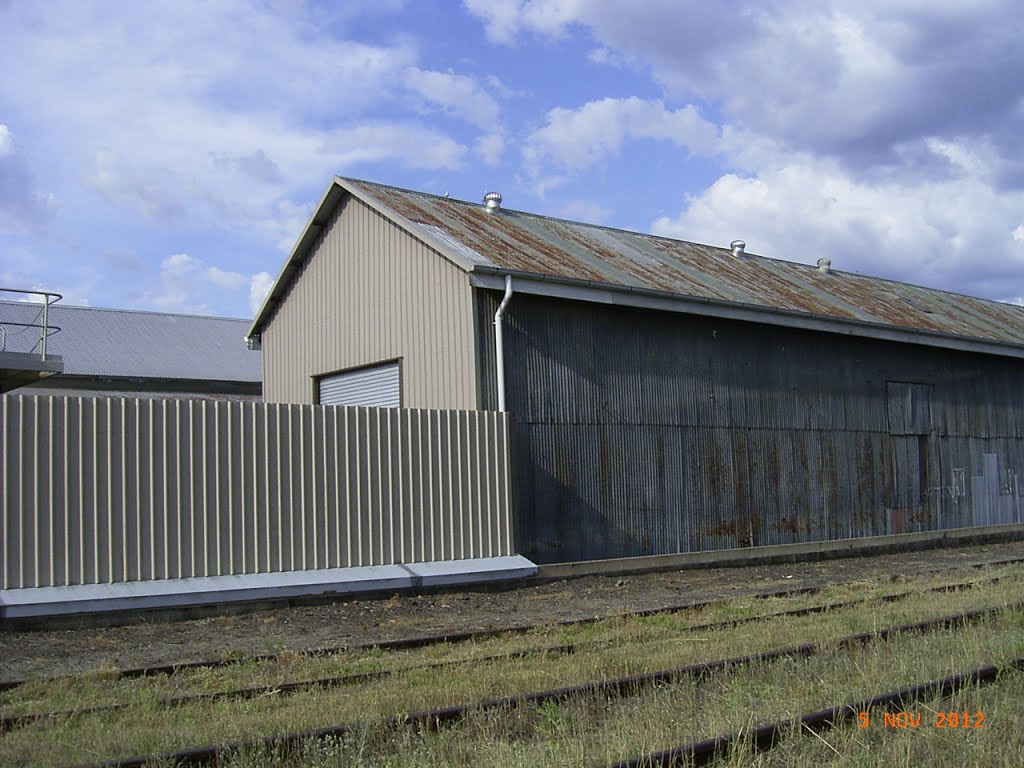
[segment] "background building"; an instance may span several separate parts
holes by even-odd
[[[549,562],[837,539],[1023,521],[1024,447],[1024,308],[833,270],[826,257],[816,267],[754,256],[740,242],[717,248],[501,209],[500,198],[475,204],[346,179],[334,179],[248,333],[263,350],[264,397],[270,402],[311,402],[427,408],[494,409],[503,370],[508,409],[515,421],[516,549],[533,560]],[[503,355],[496,355],[495,316],[504,296]]]
[[[243,339],[250,321],[239,319],[69,306],[57,302],[48,308],[49,337],[47,344],[48,356],[55,356],[62,362],[63,372],[12,390],[13,395],[70,395],[90,397],[158,397],[260,400],[260,352],[248,350]],[[6,350],[13,353],[30,353],[38,351],[39,337],[38,323],[41,305],[35,303],[0,301],[0,321]]]

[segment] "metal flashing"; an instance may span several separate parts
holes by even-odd
[[[948,335],[941,333],[899,328],[878,323],[833,318],[759,306],[663,293],[624,286],[613,286],[498,270],[488,273],[478,269],[470,276],[471,284],[478,288],[504,290],[504,275],[511,274],[516,278],[516,292],[557,298],[715,317],[830,333],[835,333],[979,353],[1024,358],[1024,346]]]

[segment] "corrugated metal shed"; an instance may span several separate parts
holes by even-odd
[[[510,274],[516,291],[504,315],[503,367],[508,409],[515,416],[516,548],[541,563],[895,534],[1024,521],[1024,404],[1024,309],[998,302],[718,248],[529,214],[346,179],[334,179],[248,332],[267,343],[267,364],[296,379],[274,397],[310,397],[310,378],[358,365],[402,358],[404,382],[433,397],[475,380],[479,408],[495,408],[497,385],[493,319]],[[331,353],[393,336],[395,345],[327,364],[307,352],[317,343]],[[440,369],[418,374],[407,362],[426,348]],[[429,337],[375,332],[386,321],[399,328],[434,328]],[[354,318],[340,325],[331,314],[340,303]],[[466,294],[471,294],[472,333],[465,332]],[[388,227],[360,224],[367,210]],[[443,281],[425,271],[425,263],[444,271]],[[344,221],[347,209],[361,212],[358,220]]]
[[[267,402],[316,403],[316,382],[324,376],[396,360],[401,360],[403,408],[476,409],[478,403],[473,310],[474,290],[462,268],[455,266],[379,211],[358,199],[338,192],[321,205],[302,240],[315,231],[311,242],[297,246],[265,303],[273,317],[260,333],[264,376],[262,394]]]
[[[811,265],[751,255],[735,256],[727,249],[541,216],[508,209],[489,214],[482,205],[351,179],[336,178],[249,332],[256,336],[272,315],[306,249],[329,211],[347,193],[358,196],[470,273],[510,272],[562,281],[657,293],[764,311],[788,313],[876,327],[887,327],[961,339],[974,339],[1024,350],[1024,308],[929,288],[835,270],[825,274]]]
[[[507,307],[504,345],[507,404],[516,421],[515,451],[517,550],[538,562],[596,559],[873,536],[1024,522],[1024,362],[1017,359],[846,336],[829,340],[812,331],[518,294]],[[479,336],[485,409],[495,404],[493,333]],[[486,327],[502,296],[489,291],[478,305],[478,326]]]
[[[65,375],[114,378],[123,377],[197,381],[221,381],[257,383],[261,380],[260,352],[247,350],[244,340],[249,320],[71,306],[55,304],[49,308],[49,324],[62,329],[49,338],[47,353],[63,356]],[[0,325],[6,329],[6,346],[9,351],[30,352],[40,340],[37,328],[22,329],[5,323],[39,323],[40,304],[0,301]]]

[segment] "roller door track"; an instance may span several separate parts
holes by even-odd
[[[318,383],[319,401],[322,405],[367,406],[376,407],[401,407],[400,388],[400,373],[399,362],[395,362],[328,375],[320,378]]]

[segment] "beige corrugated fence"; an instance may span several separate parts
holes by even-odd
[[[2,588],[7,589],[435,561],[513,555],[507,415],[493,412],[388,409],[187,400],[158,400],[4,396],[0,407]]]

